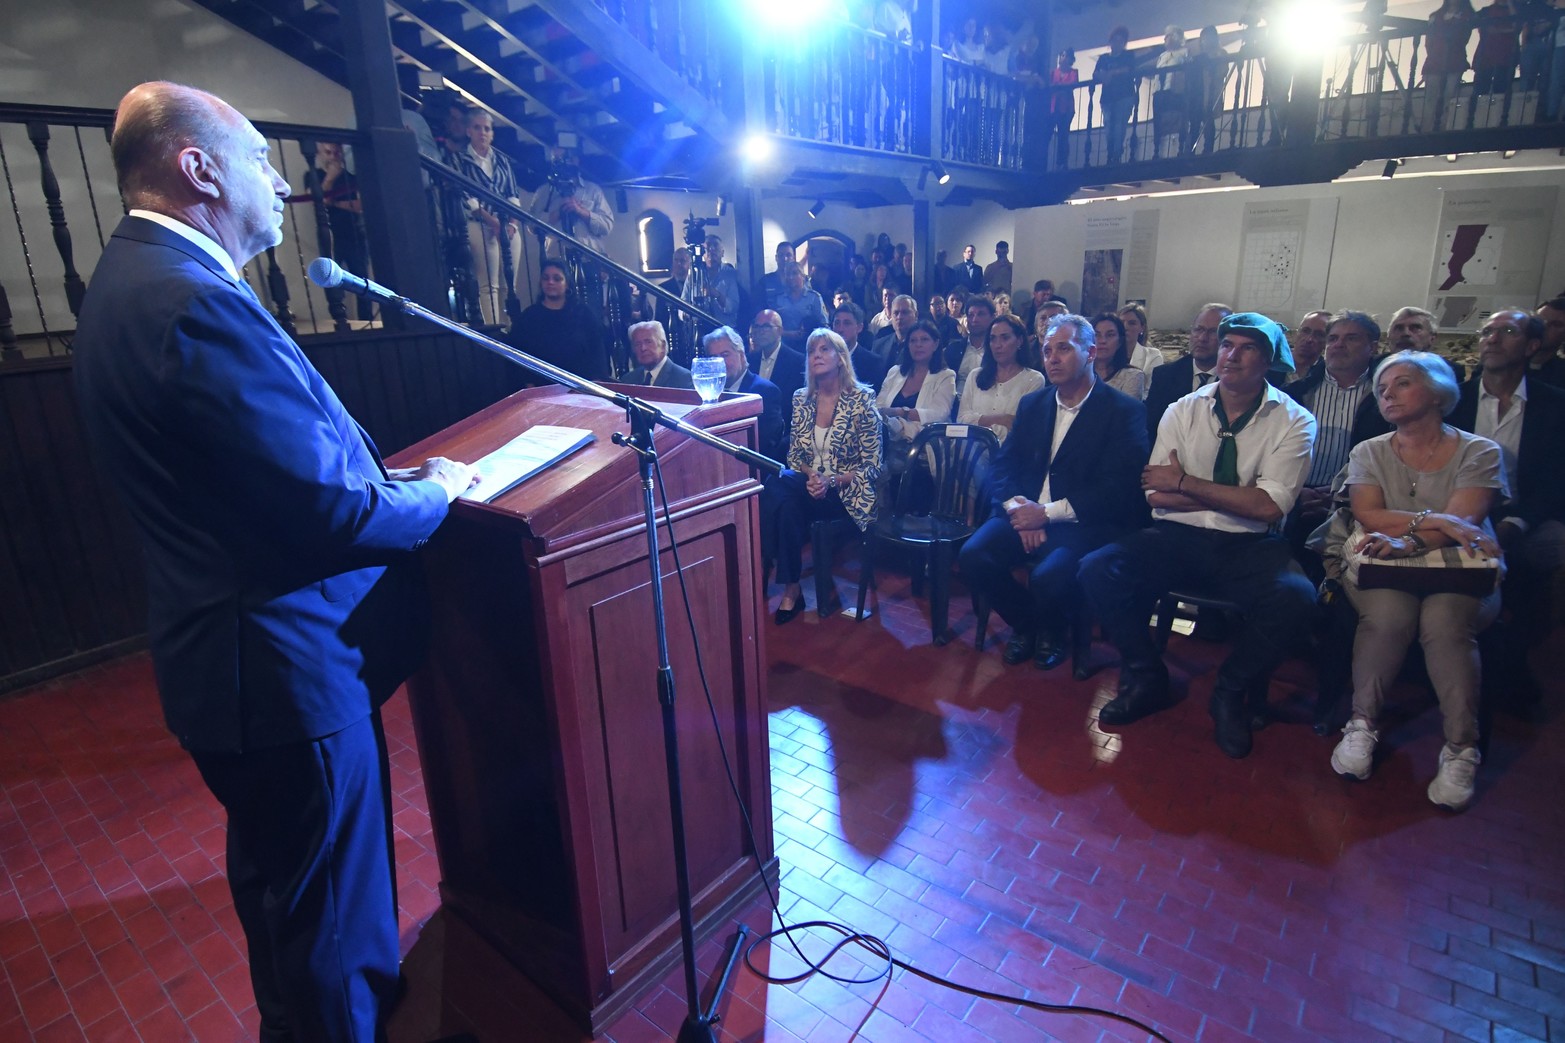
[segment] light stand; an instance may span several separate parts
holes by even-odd
[[[780,471],[782,464],[666,414],[644,400],[609,389],[468,328],[376,284],[342,271],[336,264],[320,258],[310,266],[309,275],[319,285],[338,285],[379,302],[383,306],[426,320],[572,390],[610,401],[624,409],[631,426],[631,435],[614,434],[613,441],[636,452],[642,487],[657,653],[657,689],[661,707],[687,1007],[687,1014],[678,1036],[678,1043],[716,1043],[712,1026],[718,1021],[717,1010],[748,932],[743,924],[730,949],[724,968],[705,1011],[700,1005],[695,956],[694,920],[685,831],[675,710],[675,683],[669,656],[666,621],[663,601],[659,543],[654,495],[654,475],[657,459],[653,436],[657,425],[672,429],[760,470]]]

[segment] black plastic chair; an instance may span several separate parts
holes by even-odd
[[[1185,588],[1165,592],[1157,602],[1155,638],[1158,651],[1165,651],[1181,604],[1200,610],[1209,618],[1221,615],[1225,620],[1243,614],[1242,608],[1235,602]],[[1271,677],[1267,675],[1254,683],[1247,695],[1247,706],[1251,716],[1251,727],[1258,730],[1271,720],[1268,699]]]
[[[932,642],[940,646],[949,642],[948,612],[951,565],[956,552],[986,518],[989,510],[987,482],[991,461],[1000,444],[991,430],[975,425],[933,424],[924,426],[907,450],[893,505],[883,505],[864,542],[864,581],[859,588],[859,616],[862,620],[866,591],[873,582],[876,546],[881,541],[926,549],[930,580]]]

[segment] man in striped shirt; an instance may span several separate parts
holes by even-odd
[[[1354,441],[1355,424],[1364,409],[1375,410],[1371,385],[1371,368],[1383,333],[1372,317],[1363,312],[1344,311],[1331,318],[1327,331],[1323,370],[1289,384],[1284,391],[1309,410],[1318,424],[1311,467],[1286,530],[1304,569],[1318,583],[1323,575],[1317,556],[1301,553],[1304,539],[1323,521],[1330,510],[1334,480],[1345,465]]]

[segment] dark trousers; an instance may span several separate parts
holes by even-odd
[[[849,516],[839,497],[831,492],[818,501],[807,491],[807,477],[801,472],[786,469],[767,483],[763,490],[763,512],[767,511],[766,501],[770,501],[775,533],[776,565],[775,581],[784,584],[798,583],[802,570],[802,550],[811,540],[811,527],[815,521],[849,520]],[[815,562],[816,569],[829,568],[829,563]]]
[[[384,1038],[384,1020],[398,979],[399,949],[386,749],[378,709],[349,727],[325,738],[235,754],[197,752],[192,755],[206,783],[228,813],[227,861],[230,889],[247,942],[252,982],[262,1022],[261,1039],[299,1043],[371,1043]]]
[[[1242,692],[1271,673],[1289,652],[1302,646],[1309,636],[1315,609],[1315,591],[1293,560],[1288,543],[1280,537],[1264,534],[1223,532],[1163,521],[1136,532],[1087,556],[1081,566],[1081,581],[1105,633],[1120,651],[1124,671],[1145,676],[1164,671],[1147,622],[1159,597],[1168,590],[1188,587],[1240,605],[1244,623],[1218,673],[1218,688]]]
[[[1046,543],[1030,554],[1024,552],[1020,537],[1005,517],[995,517],[984,523],[965,544],[959,556],[960,570],[973,592],[986,598],[994,609],[1017,634],[1043,634],[1056,639],[1064,633],[1081,593],[1077,577],[1079,564],[1085,555],[1104,544],[1105,537],[1097,527],[1068,523],[1048,525]],[[1027,586],[1018,583],[1012,571],[1018,566],[1025,566],[1029,572]]]

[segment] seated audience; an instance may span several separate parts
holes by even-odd
[[[955,392],[955,374],[947,365],[938,343],[938,330],[930,323],[921,320],[911,328],[892,367],[888,369],[876,399],[876,405],[886,424],[887,434],[885,451],[886,471],[892,474],[901,468],[907,448],[925,424],[946,422],[950,418]]]
[[[1428,352],[1399,352],[1383,360],[1375,370],[1374,385],[1380,408],[1394,431],[1359,444],[1351,452],[1347,477],[1353,517],[1363,532],[1351,550],[1377,558],[1400,558],[1438,547],[1457,546],[1468,554],[1500,554],[1488,516],[1504,486],[1501,451],[1493,441],[1448,427],[1443,420],[1457,405],[1458,388],[1440,357]],[[1360,617],[1353,650],[1353,715],[1330,759],[1334,771],[1361,779],[1368,778],[1379,736],[1377,728],[1387,689],[1394,683],[1413,638],[1419,638],[1444,721],[1445,744],[1440,753],[1437,776],[1427,789],[1431,801],[1455,810],[1465,807],[1473,797],[1478,751],[1479,660],[1477,634],[1497,617],[1500,601],[1498,588],[1486,597],[1449,593],[1420,595],[1397,589],[1362,589],[1351,564],[1343,576],[1344,591]]]
[[[1427,310],[1412,306],[1406,306],[1394,313],[1388,325],[1388,345],[1391,352],[1416,351],[1433,352],[1435,336],[1434,315]]]
[[[1002,291],[993,293],[993,298],[995,306],[996,317],[1011,314],[1011,300],[1009,294]]]
[[[965,543],[959,558],[962,573],[975,595],[983,595],[1014,631],[1002,657],[1008,666],[1031,658],[1039,669],[1052,669],[1064,659],[1066,629],[1081,596],[1076,573],[1083,556],[1140,524],[1145,515],[1137,478],[1148,453],[1141,404],[1096,382],[1092,364],[1093,330],[1081,315],[1056,319],[1044,348],[1050,385],[1020,400],[1013,432],[995,461],[990,481],[995,514]],[[997,320],[989,336],[1021,340],[1018,320]],[[1025,587],[1012,576],[1017,565],[1029,570]]]
[[[1131,344],[1130,364],[1147,374],[1149,392],[1153,369],[1165,362],[1162,351],[1148,344],[1148,319],[1146,310],[1142,305],[1133,303],[1123,306],[1117,313],[1125,326],[1127,337]]]
[[[551,257],[541,263],[539,271],[539,298],[523,310],[506,337],[507,342],[552,364],[593,380],[607,380],[610,375],[609,354],[603,325],[592,311],[580,303],[571,289],[564,263]]]
[[[1100,710],[1099,723],[1108,726],[1128,724],[1170,706],[1169,678],[1147,625],[1155,602],[1166,591],[1188,584],[1241,605],[1243,618],[1230,653],[1219,668],[1210,705],[1217,745],[1228,757],[1246,757],[1251,750],[1251,692],[1258,692],[1287,653],[1309,638],[1316,591],[1294,563],[1287,542],[1271,531],[1291,510],[1309,467],[1316,425],[1308,412],[1269,383],[1269,373],[1291,371],[1292,362],[1283,328],[1261,314],[1242,313],[1223,316],[1216,331],[1218,380],[1178,399],[1163,416],[1142,482],[1154,524],[1090,554],[1082,563],[1081,579],[1105,634],[1119,650],[1122,662],[1117,697]]]
[[[676,363],[668,357],[668,340],[666,331],[660,322],[646,321],[632,324],[627,331],[633,363],[623,382],[637,385],[694,390],[693,377],[690,370]]]
[[[936,325],[940,332],[940,341],[943,346],[961,337],[957,320],[953,318],[948,309],[946,296],[937,293],[931,296],[928,303],[929,309],[929,319]]]
[[[1313,379],[1317,366],[1324,367],[1321,361],[1325,348],[1328,328],[1333,315],[1327,310],[1315,310],[1306,313],[1290,337],[1290,344],[1295,360],[1295,380]]]
[[[782,344],[782,319],[775,311],[767,309],[758,312],[750,326],[750,348],[746,365],[760,376],[777,385],[785,400],[789,400],[794,392],[805,384],[805,359],[802,353]]]
[[[968,375],[980,364],[988,331],[996,316],[992,299],[985,295],[974,295],[967,298],[966,307],[966,338],[945,345],[944,350],[946,365],[954,371],[958,387],[964,386]]]
[[[959,400],[957,422],[990,428],[1003,445],[1014,420],[1020,400],[1026,395],[1043,387],[1044,379],[1019,319],[1008,315],[997,318],[989,328],[980,365],[969,374]]]
[[[1538,697],[1537,685],[1526,668],[1527,646],[1545,637],[1556,612],[1551,596],[1559,572],[1565,568],[1565,391],[1538,380],[1527,364],[1543,347],[1543,321],[1519,308],[1495,311],[1480,333],[1482,375],[1463,384],[1450,423],[1455,427],[1487,438],[1499,444],[1511,498],[1497,505],[1491,515],[1509,566],[1503,600],[1513,624],[1491,658],[1498,670],[1493,689],[1504,692],[1514,706],[1526,707]]]
[[[758,451],[779,461],[785,460],[787,449],[782,397],[778,386],[750,371],[742,337],[730,327],[722,326],[702,337],[702,349],[705,356],[724,359],[727,375],[726,392],[757,395],[762,401],[762,412],[758,418]]]
[[[846,343],[834,332],[823,329],[812,332],[807,342],[808,367],[804,386],[793,395],[787,469],[767,484],[776,517],[777,570],[775,578],[785,586],[774,617],[777,624],[787,623],[804,610],[804,600],[800,585],[803,547],[809,542],[812,523],[848,518],[862,531],[873,521],[876,508],[876,487],[882,460],[881,423],[870,390],[856,382]],[[829,562],[816,562],[816,568],[829,568]]]
[[[1532,357],[1530,373],[1536,374],[1543,382],[1558,386],[1565,386],[1565,341],[1565,297],[1559,297],[1540,303],[1534,314],[1544,325],[1542,348]],[[1562,73],[1565,73],[1565,48],[1562,48]]]
[[[1143,371],[1131,365],[1127,337],[1123,322],[1115,313],[1102,313],[1093,320],[1097,344],[1094,365],[1097,379],[1139,401],[1145,400],[1149,379]]]
[[[1381,331],[1372,318],[1363,312],[1346,311],[1334,317],[1329,324],[1322,369],[1285,385],[1284,392],[1305,407],[1316,420],[1317,430],[1313,458],[1305,483],[1284,530],[1305,571],[1317,585],[1324,576],[1317,556],[1304,553],[1305,542],[1332,509],[1333,488],[1353,445],[1383,431],[1374,427],[1368,415],[1379,416],[1371,381],[1372,364],[1378,350]]]
[[[909,333],[918,319],[917,300],[905,294],[899,294],[893,300],[891,307],[892,322],[876,335],[873,344],[873,351],[881,360],[882,368],[888,368],[900,358]]]
[[[1146,403],[1149,440],[1155,442],[1159,424],[1167,408],[1179,399],[1216,381],[1220,324],[1233,310],[1225,304],[1212,303],[1203,306],[1198,312],[1189,334],[1189,353],[1176,360],[1159,367],[1151,376]]]
[[[885,373],[885,365],[881,358],[874,353],[868,343],[868,336],[865,330],[862,310],[850,302],[834,308],[832,319],[832,328],[850,347],[851,360],[857,380],[877,391]]]
[[[823,300],[817,291],[806,287],[803,269],[797,262],[789,260],[783,263],[779,271],[784,291],[768,302],[783,323],[782,336],[785,344],[795,350],[801,349],[809,331],[826,326],[826,311]]]

